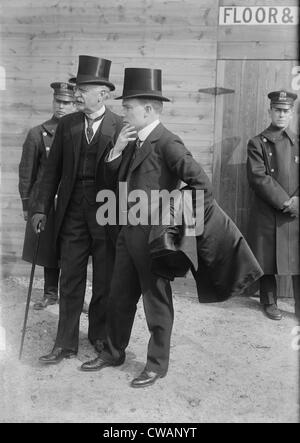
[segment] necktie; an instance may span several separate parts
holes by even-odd
[[[130,162],[128,170],[130,173],[131,168],[133,164],[134,160],[135,159],[139,149],[141,148],[141,143],[142,143],[140,139],[138,137],[135,142],[135,144],[132,156]]]
[[[95,122],[101,120],[103,118],[104,114],[102,114],[102,115],[94,119],[92,119],[87,116],[86,117],[88,126],[87,127],[86,131],[88,142],[90,143],[92,139],[94,134],[93,127],[92,127]]]

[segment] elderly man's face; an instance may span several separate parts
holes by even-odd
[[[60,118],[65,115],[69,114],[76,111],[76,107],[74,102],[70,101],[65,101],[54,97],[53,100],[53,112],[55,117],[59,119]]]
[[[289,125],[292,119],[293,115],[293,108],[284,109],[279,107],[276,107],[276,105],[272,105],[270,111],[269,109],[269,114],[273,125],[281,129],[286,129]]]
[[[103,105],[105,100],[109,97],[109,92],[110,92],[109,88],[103,85],[91,85],[89,84],[87,85],[80,84],[76,86],[74,94],[76,102],[77,110],[87,113],[91,113],[95,112],[100,109]]]

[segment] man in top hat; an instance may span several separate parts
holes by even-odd
[[[297,98],[296,94],[284,90],[269,92],[270,106],[269,112],[271,123],[269,127],[248,142],[248,151],[247,168],[249,185],[254,192],[250,216],[249,233],[249,243],[265,274],[260,281],[260,301],[268,318],[275,320],[280,320],[282,315],[277,306],[276,280],[274,275],[292,275],[293,288],[296,314],[299,318],[300,313],[299,288],[299,160],[299,140],[289,127],[293,114],[294,103]]]
[[[74,87],[68,83],[62,82],[55,82],[50,85],[53,90],[53,103],[52,101],[53,114],[51,118],[43,123],[29,130],[28,134],[24,143],[21,160],[19,166],[19,190],[22,201],[24,219],[27,221],[22,257],[26,261],[32,262],[37,237],[33,230],[30,218],[32,214],[32,205],[36,198],[38,190],[45,167],[51,148],[58,123],[61,117],[75,111],[76,109],[74,101]],[[54,245],[54,213],[52,203],[49,213],[47,227],[41,236],[37,260],[37,264],[44,267],[44,293],[43,298],[34,304],[34,309],[42,309],[57,302],[58,296],[58,285],[59,271],[56,252]]]
[[[40,362],[47,364],[55,364],[66,358],[76,355],[78,348],[79,326],[80,314],[84,300],[89,255],[91,255],[93,268],[92,295],[88,315],[89,319],[88,338],[98,351],[102,349],[102,342],[105,336],[106,307],[113,262],[113,252],[105,228],[97,224],[96,217],[98,206],[96,202],[96,194],[103,186],[102,162],[106,154],[114,145],[122,125],[122,119],[107,108],[105,102],[116,87],[109,81],[109,74],[111,61],[91,56],[80,55],[75,91],[76,104],[79,111],[60,120],[49,159],[35,207],[35,214],[32,219],[35,230],[40,222],[42,230],[53,198],[58,190],[55,231],[58,242],[61,263],[59,324],[55,343],[52,352],[40,358]]]
[[[125,72],[124,87],[122,98],[126,125],[121,132],[105,163],[108,183],[127,182],[128,193],[135,190],[144,190],[149,197],[152,190],[163,190],[171,191],[179,187],[181,180],[185,182],[193,189],[204,190],[206,206],[212,199],[212,190],[208,177],[186,148],[180,138],[164,127],[159,120],[164,104],[170,100],[162,95],[161,84],[161,69],[126,68]],[[151,336],[149,340],[146,366],[140,375],[132,381],[131,386],[136,388],[151,385],[167,373],[169,361],[171,334],[174,316],[170,281],[151,272],[151,261],[148,242],[151,225],[133,225],[129,223],[121,227],[117,240],[115,264],[109,299],[107,333],[107,342],[103,352],[94,360],[84,363],[81,368],[84,371],[95,371],[107,366],[116,366],[122,364],[125,358],[125,350],[128,344],[138,301],[142,292],[146,320]]]

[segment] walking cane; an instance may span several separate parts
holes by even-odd
[[[26,307],[22,333],[21,344],[19,354],[19,360],[21,360],[25,335],[28,316],[29,307],[30,303],[32,288],[33,282],[36,263],[39,245],[40,237],[40,230],[38,225],[37,239],[36,244],[36,245],[33,257],[29,286],[28,290]]]

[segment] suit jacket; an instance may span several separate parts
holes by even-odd
[[[249,184],[253,191],[249,221],[249,243],[261,266],[266,274],[299,274],[299,218],[293,218],[288,214],[282,212],[284,202],[294,195],[299,195],[299,138],[287,128],[282,134],[271,125],[261,133],[248,142],[248,151],[247,168]]]
[[[19,167],[19,190],[22,201],[23,211],[29,211],[29,218],[27,222],[23,247],[22,258],[27,261],[32,262],[37,237],[32,228],[30,217],[32,214],[32,206],[36,199],[41,182],[41,178],[44,172],[49,154],[53,143],[55,133],[59,120],[53,116],[52,118],[33,128],[29,131],[23,146],[22,155]],[[54,268],[58,266],[57,261],[56,250],[54,246],[54,212],[53,208],[49,213],[48,221],[45,230],[41,236],[37,260],[38,265]]]
[[[54,197],[58,189],[55,225],[55,238],[57,239],[68,205],[70,201],[77,175],[78,165],[84,128],[84,114],[80,111],[61,118],[56,133],[45,171],[36,203],[34,207],[35,212],[48,214]],[[97,191],[104,187],[102,162],[106,154],[114,145],[122,126],[122,118],[112,112],[106,108],[106,112],[100,127],[96,134],[98,147],[97,153],[95,173],[95,179]]]
[[[141,190],[145,192],[148,198],[149,204],[148,208],[150,213],[150,200],[151,191],[164,189],[170,192],[175,189],[179,189],[182,181],[189,185],[190,189],[200,189],[204,191],[204,203],[205,207],[209,206],[213,200],[212,187],[209,179],[201,166],[196,162],[179,137],[168,130],[160,123],[150,134],[144,142],[142,146],[138,151],[133,161],[131,161],[135,147],[135,143],[129,143],[123,152],[121,156],[114,160],[105,164],[105,180],[107,185],[118,193],[117,185],[120,181],[127,182],[128,189],[128,193],[134,190]]]

